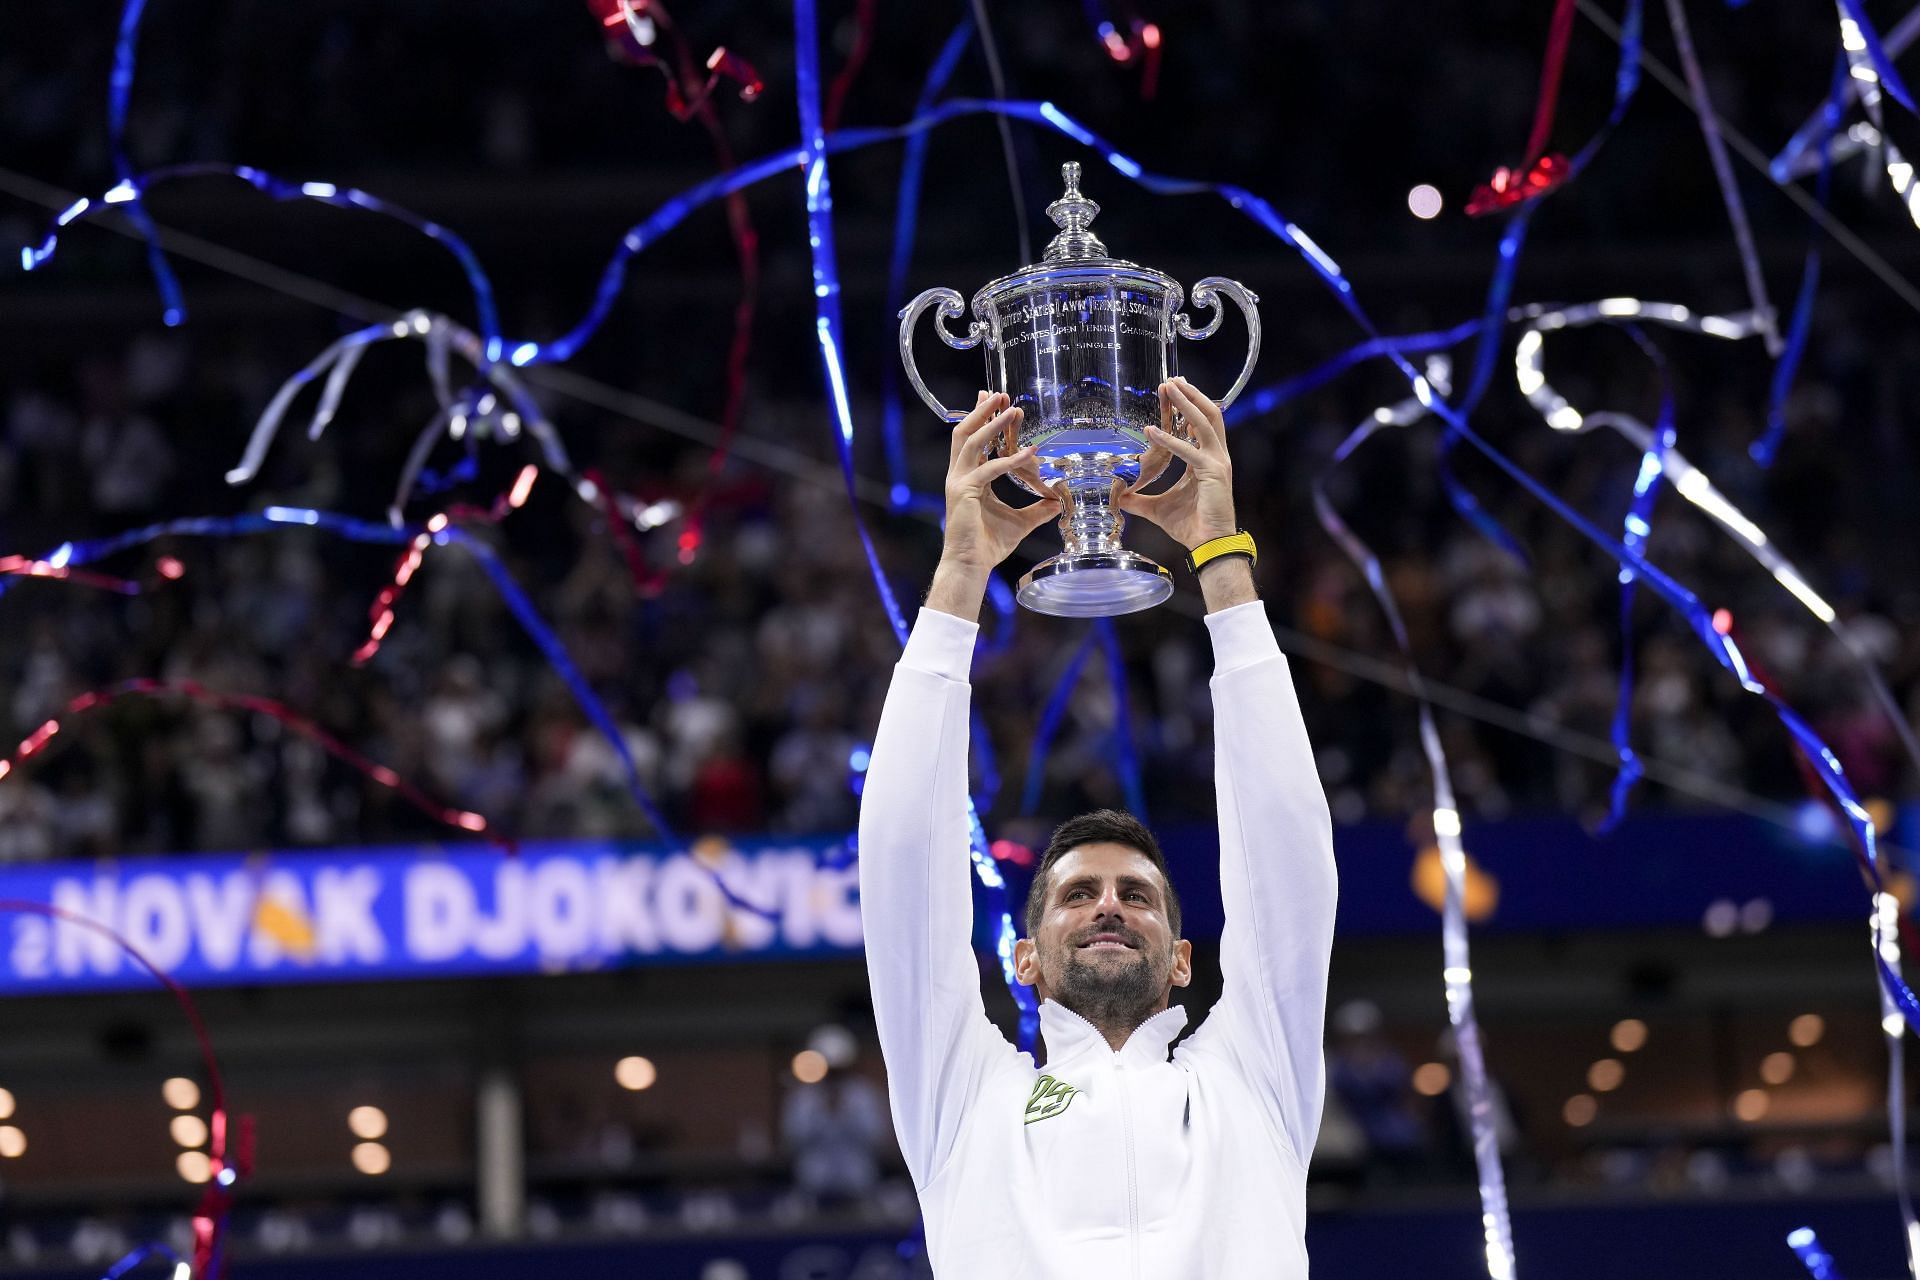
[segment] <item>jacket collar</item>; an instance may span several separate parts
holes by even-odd
[[[1049,1071],[1065,1062],[1095,1053],[1111,1052],[1106,1039],[1085,1017],[1048,998],[1039,1007],[1042,1034],[1047,1050],[1047,1064]],[[1170,1044],[1188,1022],[1187,1010],[1181,1004],[1170,1004],[1168,1008],[1153,1015],[1136,1027],[1117,1054],[1123,1061],[1134,1066],[1167,1062]]]

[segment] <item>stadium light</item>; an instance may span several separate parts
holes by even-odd
[[[388,1129],[388,1118],[385,1112],[376,1106],[362,1105],[353,1108],[348,1114],[348,1127],[355,1137],[370,1141],[384,1137]]]

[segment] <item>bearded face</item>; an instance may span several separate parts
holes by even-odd
[[[1190,977],[1190,946],[1175,938],[1169,919],[1165,881],[1157,867],[1141,852],[1119,844],[1092,844],[1073,849],[1052,866],[1043,917],[1031,940],[1025,940],[1016,948],[1016,971],[1021,980],[1101,1028],[1129,1030],[1167,1005],[1171,986],[1186,985]]]

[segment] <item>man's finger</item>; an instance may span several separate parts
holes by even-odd
[[[975,407],[962,419],[954,425],[950,438],[950,457],[957,458],[963,443],[978,427],[998,409],[999,394],[983,391],[978,394]]]
[[[1031,460],[1031,447],[1017,451],[1011,455],[995,458],[983,464],[968,474],[968,481],[989,481],[1029,464]]]
[[[950,466],[960,458],[965,443],[994,412],[1000,396],[982,390],[973,410],[954,427],[950,437]]]
[[[1200,393],[1181,377],[1172,382],[1172,390],[1179,400],[1185,417],[1192,428],[1199,443],[1205,448],[1224,450],[1224,422],[1219,409],[1211,400]]]
[[[1057,497],[1049,495],[1030,505],[1017,509],[1016,513],[1027,521],[1025,528],[1029,532],[1045,524],[1058,519],[1063,515],[1064,511]]]
[[[990,418],[965,438],[955,456],[955,463],[963,465],[981,457],[989,441],[1005,429],[1009,421],[1017,424],[1021,411],[1015,408],[1008,408]]]
[[[1001,445],[1001,453],[1010,455],[1018,450],[1019,444],[1018,433],[1024,417],[1023,411],[1020,417],[1009,420],[1003,430],[1003,437]]]
[[[1187,463],[1190,468],[1200,464],[1205,460],[1206,456],[1198,446],[1159,428],[1148,427],[1149,439],[1156,445],[1167,450]]]
[[[1147,451],[1140,459],[1140,473],[1138,478],[1128,487],[1135,491],[1143,490],[1156,481],[1164,474],[1172,460],[1171,452],[1157,445],[1150,445]]]
[[[1112,504],[1119,510],[1152,518],[1149,514],[1153,507],[1164,495],[1148,495],[1132,490],[1122,489],[1116,496]]]
[[[1044,497],[1050,496],[1050,490],[1040,472],[1037,456],[1029,451],[1027,463],[1011,472],[1017,479],[1023,482],[1035,493]]]

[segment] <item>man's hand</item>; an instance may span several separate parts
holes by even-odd
[[[1049,495],[1030,505],[1016,508],[1006,503],[991,487],[995,478],[1017,472],[1035,489],[1045,493],[1031,449],[1005,449],[1002,456],[982,462],[987,443],[1000,436],[1008,447],[1016,441],[1023,411],[1010,407],[1009,396],[981,392],[975,409],[954,428],[950,442],[950,463],[945,485],[945,540],[941,562],[925,604],[929,607],[972,620],[978,617],[988,573],[1006,559],[1029,533],[1061,513],[1059,498]]]
[[[1180,377],[1159,386],[1162,426],[1147,428],[1150,450],[1142,457],[1139,477],[1131,487],[1116,479],[1112,505],[1123,511],[1147,519],[1189,550],[1237,531],[1231,462],[1226,443],[1225,421],[1219,407]],[[1249,565],[1236,555],[1209,562],[1198,576],[1210,612],[1257,599]],[[1185,472],[1175,484],[1161,494],[1149,495],[1140,491],[1160,477],[1175,456],[1185,463]],[[1189,441],[1172,434],[1172,413],[1179,411],[1194,437]]]
[[[1232,487],[1232,467],[1226,444],[1224,420],[1218,406],[1179,377],[1160,386],[1161,426],[1147,428],[1150,447],[1142,459],[1139,479],[1130,487],[1116,480],[1113,504],[1121,510],[1147,519],[1189,549],[1237,530]],[[1155,496],[1140,491],[1159,477],[1176,456],[1186,464],[1185,473],[1172,487]],[[1173,434],[1171,418],[1176,410],[1182,415],[1194,437],[1191,442]]]

